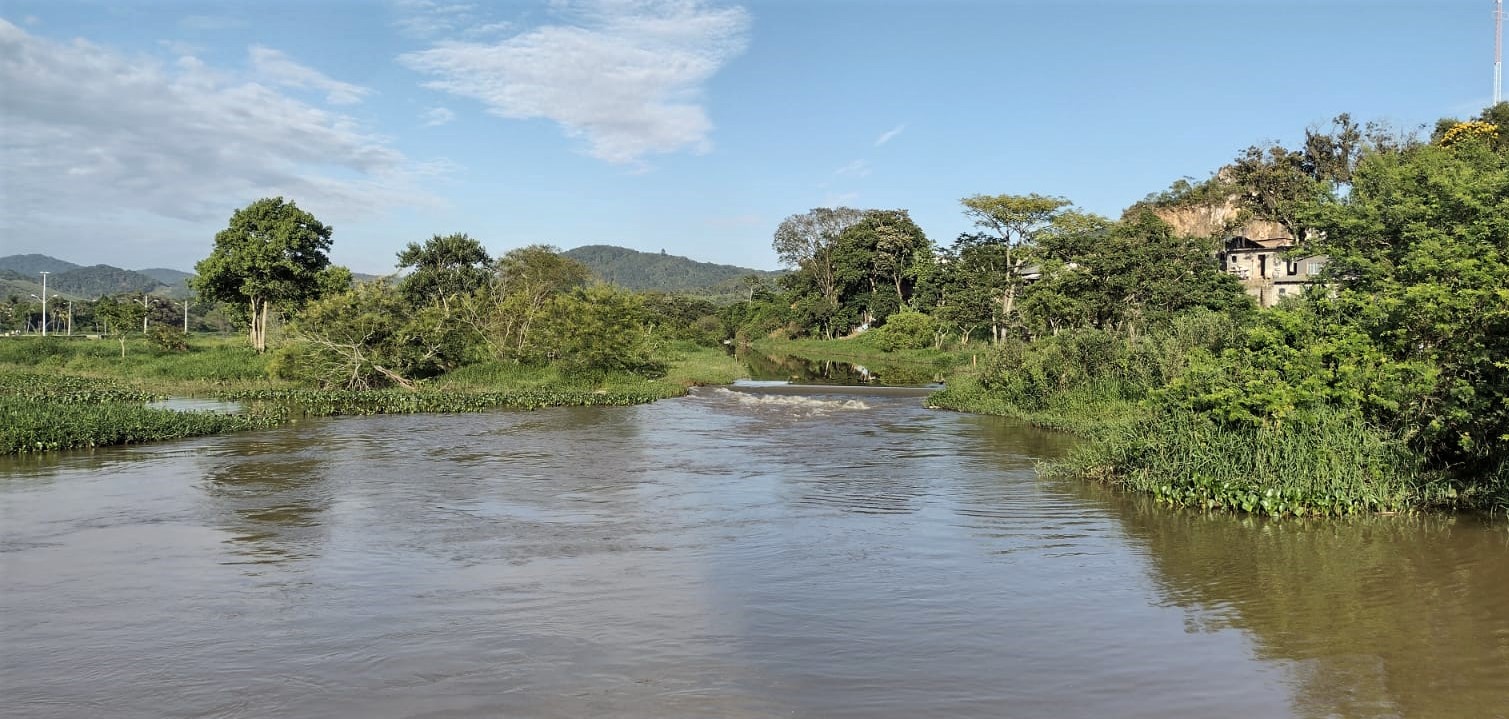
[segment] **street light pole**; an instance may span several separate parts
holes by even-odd
[[[47,334],[47,275],[51,273],[45,271],[40,272],[42,279],[42,336],[46,338]]]

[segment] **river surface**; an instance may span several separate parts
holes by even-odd
[[[1066,451],[1068,439],[1002,420],[922,409],[916,392],[756,387],[696,390],[690,397],[645,406],[319,420],[265,432],[0,462],[0,716],[25,717],[1509,717],[1509,528],[1472,518],[1379,518],[1339,522],[1277,522],[1173,511],[1087,485],[1039,480],[1033,464]]]

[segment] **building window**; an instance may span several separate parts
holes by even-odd
[[[1312,261],[1308,263],[1307,274],[1312,275],[1316,275],[1320,274],[1324,266],[1324,263],[1320,261]]]

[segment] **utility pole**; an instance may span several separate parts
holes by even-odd
[[[51,272],[43,271],[40,272],[42,279],[42,336],[47,337],[47,276]]]
[[[189,330],[189,308],[191,303],[187,298],[184,302],[184,324],[183,331],[186,336]]]
[[[1493,104],[1496,105],[1502,102],[1502,41],[1504,12],[1503,5],[1503,0],[1495,0],[1495,42],[1494,75]]]
[[[67,336],[71,337],[72,331],[72,302],[71,298],[68,302]]]
[[[144,305],[143,326],[142,331],[144,336],[146,335],[148,327],[148,317],[150,313],[150,308],[148,296],[145,292],[140,302]]]

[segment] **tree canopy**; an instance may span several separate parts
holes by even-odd
[[[265,351],[268,319],[275,306],[291,310],[320,295],[329,286],[319,278],[331,265],[327,254],[331,246],[332,229],[290,201],[275,197],[261,199],[233,212],[227,228],[216,234],[213,252],[197,264],[193,286],[202,300],[224,302],[244,309],[249,320],[251,344],[259,352]]]

